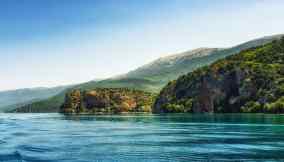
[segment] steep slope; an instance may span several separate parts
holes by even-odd
[[[236,55],[230,56],[224,59],[218,61],[209,66],[203,67],[188,74],[180,77],[176,80],[169,83],[161,92],[155,103],[154,111],[158,113],[163,112],[227,112],[257,112],[280,113],[284,113],[284,37],[282,39],[258,47],[245,50]]]
[[[168,80],[176,79],[176,77],[180,75],[185,74],[199,66],[200,66],[204,63],[202,58],[204,58],[207,56],[212,55],[221,51],[222,51],[222,49],[214,48],[200,48],[194,50],[165,57],[160,58],[154,61],[126,74],[126,75],[122,76],[122,78],[142,78],[154,81],[159,81],[162,83],[170,81]]]
[[[201,48],[190,51],[169,56],[158,59],[135,70],[128,73],[121,78],[141,78],[150,80],[155,82],[160,81],[161,85],[165,85],[169,80],[173,80],[182,75],[185,74],[205,65],[208,65],[219,59],[223,58],[230,55],[238,53],[243,50],[265,44],[270,42],[273,40],[278,39],[283,35],[276,35],[272,36],[268,36],[258,39],[254,40],[235,46],[231,48]]]
[[[59,86],[61,87],[45,88],[38,88],[24,89],[12,90],[8,91],[4,91],[0,92],[0,112],[3,111],[10,109],[11,109],[20,105],[24,105],[31,102],[38,101],[44,99],[46,99],[52,96],[56,95],[61,92],[69,86]]]
[[[222,49],[216,48],[202,48],[158,59],[149,64],[128,73],[119,77],[103,80],[98,82],[94,81],[88,82],[74,87],[73,89],[90,90],[96,88],[132,88],[145,91],[152,92],[159,92],[163,86],[164,86],[171,80],[177,79],[181,75],[183,75],[196,69],[203,66],[208,65],[219,59],[223,58],[230,55],[236,54],[242,50],[261,45],[265,44],[281,37],[281,35],[277,35],[273,36],[265,37],[259,39],[253,40],[231,48]],[[64,102],[64,96],[65,92],[53,97],[46,100],[41,101],[30,104],[17,108],[18,112],[59,112],[59,106]]]

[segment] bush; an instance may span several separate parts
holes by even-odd
[[[119,112],[127,112],[131,111],[131,109],[130,105],[126,102],[122,102],[119,106],[118,108]]]
[[[151,106],[147,105],[143,106],[142,106],[138,108],[138,112],[152,112],[152,110]]]
[[[171,104],[169,103],[165,105],[164,108],[165,112],[170,113],[181,113],[185,112],[185,109],[183,105]]]
[[[193,106],[193,99],[189,98],[191,99],[186,99],[181,103],[184,107],[185,110],[183,111],[188,112],[192,112]]]
[[[284,113],[284,96],[280,98],[276,101],[272,103],[266,104],[264,108],[266,112],[273,113]]]
[[[258,102],[252,101],[247,102],[244,106],[241,107],[241,111],[247,113],[258,113],[263,112],[261,104]]]

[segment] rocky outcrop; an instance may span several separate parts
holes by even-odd
[[[66,94],[65,101],[61,108],[61,112],[66,113],[111,113],[134,112],[151,112],[152,105],[154,100],[154,96],[153,94],[141,91],[119,88],[99,88],[94,90],[86,91],[82,92],[78,90],[74,90]]]
[[[231,112],[239,111],[237,107],[239,107],[240,101],[240,96],[245,96],[244,92],[245,93],[250,96],[254,92],[240,91],[244,88],[240,84],[240,80],[244,80],[246,78],[244,74],[237,69],[236,69],[231,72],[227,73],[220,72],[213,74],[208,74],[204,75],[197,79],[193,82],[187,85],[186,81],[182,83],[179,81],[172,86],[173,91],[171,95],[174,96],[169,99],[167,95],[164,95],[164,93],[169,93],[162,91],[155,104],[155,108],[156,112],[163,111],[165,105],[169,102],[176,102],[173,104],[183,104],[182,102],[178,103],[178,101],[187,100],[195,100],[190,109],[190,112],[198,113],[203,112],[213,113],[214,111],[218,111],[216,106],[221,106],[220,104],[231,108]],[[253,86],[249,88],[253,91]],[[247,86],[245,90],[249,90]]]
[[[74,90],[70,93],[67,93],[65,97],[65,101],[63,106],[61,107],[63,108],[62,111],[66,113],[73,113],[80,112],[82,103],[83,102],[82,99],[81,92],[78,90]]]
[[[201,113],[206,112],[210,113],[219,112],[226,112],[230,113],[241,112],[270,112],[277,113],[284,112],[284,107],[281,109],[282,100],[281,98],[284,94],[284,75],[283,71],[284,67],[284,37],[281,40],[275,41],[266,45],[244,51],[238,54],[218,61],[207,67],[201,68],[187,75],[181,76],[178,80],[170,82],[160,93],[154,105],[154,112],[186,112]]]

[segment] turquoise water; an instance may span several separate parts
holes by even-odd
[[[256,114],[250,115],[231,114],[223,115],[219,114],[215,115],[169,115],[165,116],[153,115],[134,115],[112,116],[65,116],[58,114],[0,114],[0,161],[6,161],[10,162],[19,161],[49,162],[62,161],[71,162],[76,161],[80,162],[101,161],[133,161],[137,162],[142,161],[253,161],[263,160],[264,161],[284,161],[284,115],[260,115]]]

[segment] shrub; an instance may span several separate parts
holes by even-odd
[[[284,96],[280,98],[279,99],[272,103],[266,104],[264,107],[265,111],[271,113],[284,113]]]
[[[152,110],[151,106],[147,105],[143,105],[145,106],[142,106],[138,108],[138,112],[152,112]]]
[[[241,111],[247,113],[258,113],[263,111],[262,108],[261,104],[258,102],[252,101],[247,102],[244,106],[241,107]]]
[[[169,104],[164,105],[164,108],[165,112],[170,113],[180,113],[185,112],[185,109],[183,105],[173,104],[167,103]]]

